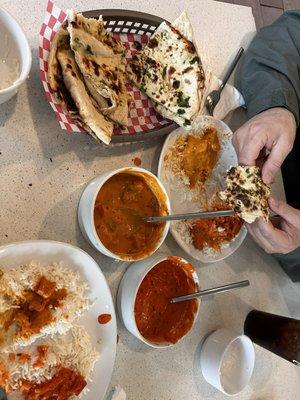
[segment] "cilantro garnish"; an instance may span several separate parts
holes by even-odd
[[[190,99],[190,97],[188,97],[184,98],[183,94],[180,90],[180,92],[178,92],[178,96],[177,103],[179,107],[186,108],[190,107],[189,101]]]
[[[200,57],[196,56],[194,57],[190,60],[190,64],[195,64],[193,63],[199,62],[199,58]]]

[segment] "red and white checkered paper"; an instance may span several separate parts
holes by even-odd
[[[47,80],[48,60],[51,43],[56,33],[68,15],[56,6],[53,2],[49,0],[47,5],[45,18],[40,30],[39,43],[40,76],[44,87],[47,99],[54,111],[62,129],[72,132],[84,132],[84,129],[78,124],[66,113],[62,110],[62,106],[55,98],[52,93]],[[133,101],[129,113],[129,123],[127,127],[123,129],[119,127],[114,127],[114,135],[145,133],[154,128],[158,128],[170,122],[157,113],[148,97],[131,84],[127,84],[127,90],[132,95]],[[127,52],[126,60],[129,61],[132,57],[135,51],[134,41],[139,42],[144,46],[149,40],[149,35],[125,34],[113,33],[114,37],[122,42],[128,51]]]

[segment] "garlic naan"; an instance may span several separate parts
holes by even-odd
[[[80,117],[84,125],[88,127],[93,137],[104,142],[105,144],[109,144],[113,131],[113,123],[100,113],[94,105],[85,87],[81,73],[76,63],[72,50],[67,47],[62,47],[57,49],[57,58],[61,66],[64,83],[72,98],[76,105]]]
[[[151,37],[148,44],[140,51],[135,54],[127,70],[128,75],[130,79],[136,86],[142,90],[158,105],[156,106],[159,112],[183,126],[187,127],[191,125],[194,117],[198,114],[202,98],[202,92],[204,85],[204,74],[199,56],[194,45],[190,39],[193,37],[191,25],[185,13],[179,19],[175,21],[175,27],[165,22],[160,25]]]
[[[115,40],[104,27],[101,17],[98,20],[86,18],[72,10],[68,18],[69,23],[68,30],[70,37],[70,42],[75,58],[77,64],[83,76],[85,83],[99,110],[113,121],[121,125],[128,125],[128,97],[125,82],[125,66],[124,61],[125,49],[122,44]]]

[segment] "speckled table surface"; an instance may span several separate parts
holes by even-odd
[[[33,65],[29,79],[15,98],[0,107],[0,244],[30,239],[49,239],[72,243],[82,248],[94,257],[104,272],[114,297],[127,264],[114,261],[95,252],[83,238],[77,225],[76,212],[79,197],[86,183],[95,176],[116,167],[132,165],[132,160],[136,155],[142,159],[142,166],[155,172],[163,138],[151,143],[131,144],[106,148],[97,146],[89,137],[82,135],[70,135],[60,129],[52,110],[46,101],[39,78],[37,54],[39,26],[43,19],[46,1],[36,0],[0,0],[0,5],[13,14],[25,30],[33,51]],[[112,385],[120,384],[125,390],[129,400],[168,400],[221,399],[225,397],[205,382],[199,370],[199,344],[204,335],[219,327],[226,327],[240,331],[247,311],[252,308],[258,308],[275,313],[300,317],[300,285],[291,283],[271,256],[266,255],[248,237],[239,250],[225,261],[207,266],[196,263],[202,287],[209,287],[237,280],[250,279],[251,286],[243,290],[217,296],[202,302],[200,316],[191,334],[177,346],[166,350],[154,350],[144,346],[129,334],[119,322],[118,330],[120,337]],[[80,10],[111,7],[139,10],[159,15],[171,20],[176,18],[183,9],[188,8],[200,47],[204,50],[216,74],[220,74],[241,43],[246,44],[253,35],[255,24],[249,8],[203,0],[177,1],[111,1],[93,0],[85,1],[57,0],[57,5],[64,9],[74,7]],[[287,362],[263,350],[256,347],[256,367],[250,384],[237,398],[244,400],[286,400],[299,398],[299,370]],[[176,245],[169,235],[161,251],[188,257]]]

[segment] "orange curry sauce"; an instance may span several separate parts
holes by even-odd
[[[136,257],[150,253],[156,246],[164,226],[164,224],[151,224],[143,221],[142,217],[146,216],[161,215],[161,207],[158,199],[142,175],[124,172],[114,175],[104,183],[99,192],[96,199],[94,211],[94,221],[97,233],[104,246],[112,252],[118,255]]]
[[[185,335],[192,327],[196,313],[198,309],[198,300],[192,300],[173,304],[168,300],[172,297],[178,296],[195,292],[198,288],[192,277],[193,266],[184,263],[177,257],[172,256],[161,262],[151,269],[142,282],[138,290],[135,302],[135,318],[138,329],[142,336],[147,340],[153,343],[175,343]]]
[[[189,179],[190,187],[193,188],[198,184],[203,184],[210,176],[212,171],[216,164],[220,149],[220,143],[218,138],[217,131],[214,127],[206,127],[204,130],[203,136],[188,135],[187,140],[182,155],[182,167],[185,174]]]
[[[28,290],[24,292],[25,301],[17,306],[19,307],[9,311],[4,325],[4,329],[7,330],[13,325],[17,326],[17,331],[16,335],[21,338],[27,338],[34,334],[39,332],[42,328],[50,323],[54,320],[52,309],[61,306],[61,302],[67,295],[67,289],[57,289],[55,283],[42,276],[33,290]]]
[[[55,375],[51,379],[44,382],[40,384],[33,384],[29,381],[23,381],[21,389],[22,393],[24,396],[25,400],[67,400],[74,396],[78,396],[82,391],[85,387],[87,383],[83,377],[79,374],[67,368],[61,367]]]

